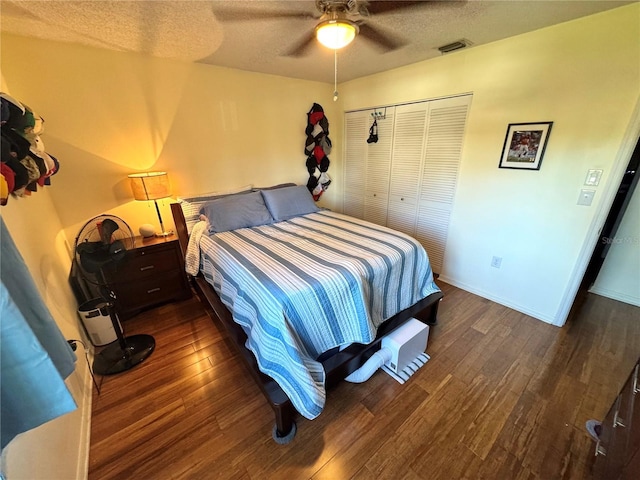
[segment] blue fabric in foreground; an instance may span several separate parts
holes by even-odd
[[[0,414],[1,448],[5,447],[15,436],[78,408],[63,379],[75,369],[76,357],[60,331],[41,297],[31,276],[5,225],[4,221],[0,216],[0,310],[2,314],[0,325]]]

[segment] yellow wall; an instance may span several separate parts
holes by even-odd
[[[5,35],[2,39],[2,70],[10,91],[44,117],[46,130],[43,136],[47,150],[61,161],[61,169],[53,179],[52,198],[70,244],[85,220],[102,213],[112,213],[123,217],[136,233],[142,223],[158,224],[155,209],[144,202],[134,202],[126,175],[138,171],[165,170],[169,172],[174,196],[224,190],[252,183],[260,187],[282,182],[307,183],[304,153],[306,114],[314,102],[322,104],[331,123],[338,116],[331,85],[198,64],[189,64],[131,54]],[[169,202],[164,202],[163,219],[171,227]],[[323,204],[332,205],[331,187],[326,193]]]
[[[342,103],[345,111],[471,92],[473,95],[442,279],[551,323],[562,324],[564,320],[561,310],[581,251],[593,220],[603,205],[603,193],[610,182],[619,182],[611,174],[640,93],[640,3],[596,15],[349,82],[340,86]],[[497,169],[508,123],[554,121],[540,172]],[[577,206],[576,202],[589,168],[601,168],[605,172],[591,207]],[[490,267],[492,256],[503,257],[501,269]]]
[[[11,199],[1,212],[52,312],[66,338],[80,338],[76,305],[66,280],[72,246],[79,229],[89,218],[106,212],[123,217],[137,234],[140,224],[157,222],[156,210],[145,202],[134,202],[126,174],[154,169],[168,170],[172,182],[174,196],[224,190],[252,183],[261,186],[291,181],[305,185],[308,177],[304,157],[306,114],[315,101],[323,105],[332,124],[339,112],[332,100],[333,87],[324,84],[196,64],[188,64],[2,34],[1,51],[2,89],[31,107],[45,119],[44,141],[47,152],[59,158],[61,165],[50,186],[28,198]],[[79,348],[78,368],[68,382],[81,409],[20,436],[5,450],[3,471],[12,479],[41,478],[64,479],[86,476],[92,389],[83,355]],[[162,207],[166,227],[172,226],[167,200]],[[322,199],[330,207],[333,201],[331,186]],[[38,462],[33,462],[33,452],[38,452]]]

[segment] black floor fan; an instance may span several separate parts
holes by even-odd
[[[151,355],[155,347],[155,340],[152,336],[144,334],[125,336],[116,313],[116,295],[106,279],[105,269],[115,269],[120,262],[126,262],[128,249],[133,248],[134,236],[129,226],[120,218],[110,215],[100,215],[87,222],[82,228],[76,238],[74,249],[75,253],[74,262],[85,281],[96,286],[104,302],[96,304],[95,308],[108,313],[118,340],[110,343],[94,355],[93,372],[100,375],[109,375],[124,372],[139,364]]]

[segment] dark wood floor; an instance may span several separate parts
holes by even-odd
[[[94,394],[89,479],[217,479],[375,479],[588,479],[593,443],[583,427],[588,418],[603,418],[640,353],[640,309],[590,294],[576,317],[562,329],[544,323],[441,282],[445,297],[440,308],[440,324],[431,330],[427,351],[432,359],[403,386],[381,371],[364,384],[357,385],[344,382],[329,392],[326,409],[315,421],[298,418],[298,434],[292,443],[281,447],[270,439],[274,415],[227,341],[196,298],[146,312],[125,323],[128,333],[150,333],[156,337],[157,349],[145,363],[126,373],[104,378],[100,395]]]

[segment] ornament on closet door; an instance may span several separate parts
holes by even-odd
[[[373,118],[373,122],[369,130],[369,137],[366,142],[370,144],[373,143],[377,143],[379,139],[378,134],[378,127],[377,120],[379,119],[384,120],[386,117],[386,106],[384,109],[384,113],[381,111],[379,112],[374,109],[374,112],[370,113]]]
[[[378,130],[377,119],[374,118],[374,120],[369,130],[369,138],[367,139],[367,143],[371,144],[372,143],[377,143],[378,141]]]

